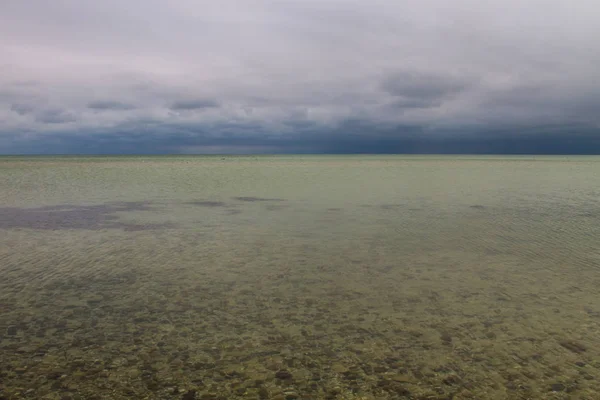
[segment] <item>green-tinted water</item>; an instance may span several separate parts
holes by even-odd
[[[480,399],[597,399],[600,395],[600,216],[599,197],[600,157],[435,157],[363,156],[215,157],[126,157],[0,158],[0,396],[9,399]]]

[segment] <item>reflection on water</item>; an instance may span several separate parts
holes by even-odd
[[[201,157],[163,158],[0,159],[0,398],[65,399],[524,399],[596,399],[600,393],[599,210],[595,182],[600,173],[600,158],[571,159],[386,157]]]

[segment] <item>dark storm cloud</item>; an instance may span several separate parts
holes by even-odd
[[[35,117],[35,121],[45,124],[60,124],[72,122],[76,120],[73,114],[67,110],[59,109],[49,109],[39,112]]]
[[[333,0],[274,0],[205,2],[152,0],[86,2],[67,0],[58,2],[5,0],[0,6],[0,153],[31,152],[87,153],[142,152],[150,153],[237,152],[561,152],[599,152],[600,120],[600,54],[597,50],[599,4],[595,0],[580,0],[575,8],[568,0],[452,0],[376,0],[372,2],[341,2]]]
[[[26,104],[12,104],[10,110],[20,115],[24,115],[30,113],[34,110],[34,107],[30,105]]]
[[[219,103],[213,100],[207,99],[197,99],[195,100],[186,100],[176,101],[171,104],[170,107],[171,110],[195,110],[209,108],[214,108],[219,106]]]
[[[420,98],[410,98],[402,97],[392,102],[391,105],[392,107],[400,109],[412,109],[436,107],[441,106],[442,102],[442,99]]]
[[[91,109],[104,111],[105,110],[130,110],[136,107],[132,105],[118,101],[102,100],[100,101],[95,101],[88,103],[87,107]]]
[[[11,145],[15,154],[25,153],[42,154],[48,153],[109,154],[129,154],[244,153],[270,153],[291,154],[298,153],[367,154],[377,153],[386,154],[593,154],[600,153],[600,134],[599,130],[577,125],[561,126],[516,126],[484,131],[456,132],[450,135],[427,135],[420,126],[405,125],[389,126],[378,126],[369,121],[348,120],[335,129],[306,129],[282,136],[247,134],[255,131],[255,127],[229,127],[222,131],[215,127],[193,126],[164,126],[159,129],[134,131],[126,129],[106,132],[90,132],[76,136],[69,133],[57,133],[49,136],[39,135],[34,141],[24,140],[18,135],[13,136]],[[370,129],[370,134],[365,137],[363,129]]]
[[[382,86],[383,90],[393,95],[406,99],[407,104],[412,105],[422,103],[427,104],[431,102],[434,103],[468,88],[470,82],[466,80],[448,76],[429,74],[416,71],[405,71],[392,74],[384,79]]]

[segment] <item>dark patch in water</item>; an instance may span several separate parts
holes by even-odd
[[[482,205],[470,205],[469,208],[481,210],[485,209],[486,207]]]
[[[265,198],[246,196],[241,196],[239,197],[234,197],[235,201],[236,200],[247,202],[264,202],[273,201],[280,202],[285,201],[284,199],[276,198]]]
[[[265,206],[265,209],[269,211],[276,211],[281,210],[287,208],[287,206],[283,205],[276,205],[270,204]]]
[[[561,346],[570,351],[574,353],[579,354],[584,352],[587,350],[585,346],[580,343],[573,341],[568,340],[564,340],[559,342],[560,346]]]
[[[404,206],[401,204],[382,204],[376,205],[368,204],[364,204],[360,207],[371,208],[375,207],[377,208],[385,210],[391,210],[399,208]]]
[[[235,209],[227,209],[226,212],[226,214],[230,215],[234,215],[241,214],[242,212],[241,210]]]
[[[199,200],[201,201],[193,201],[185,203],[187,204],[206,207],[225,207],[226,203],[219,201],[205,201]]]
[[[380,208],[385,210],[389,210],[396,209],[402,206],[401,204],[383,204],[385,205],[380,205]]]
[[[121,222],[115,213],[131,211],[148,211],[152,210],[147,202],[115,202],[98,205],[82,206],[65,204],[61,205],[32,208],[0,207],[0,229],[29,229],[50,230],[73,229],[95,230],[102,229],[122,229],[128,231],[135,231],[148,230],[169,227],[169,224],[141,224]]]
[[[593,317],[600,317],[600,312],[596,311],[590,307],[586,306],[585,305],[584,310],[588,315],[589,315]]]

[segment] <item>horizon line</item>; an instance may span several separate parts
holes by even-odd
[[[162,156],[167,157],[175,157],[208,156],[212,157],[253,156],[343,156],[347,155],[364,156],[391,156],[395,155],[410,156],[600,156],[600,153],[363,153],[350,152],[346,153],[188,153],[190,154],[180,153],[34,153],[0,154],[0,157],[125,157],[130,157],[134,156],[145,157],[151,156],[158,157]]]

